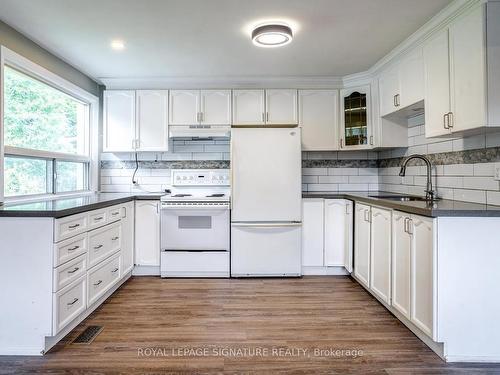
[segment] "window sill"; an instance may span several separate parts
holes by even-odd
[[[67,193],[53,194],[35,195],[20,197],[6,197],[3,203],[10,203],[8,204],[17,203],[28,203],[41,201],[54,200],[68,198],[83,196],[91,195],[95,193],[94,191],[90,191],[80,191]]]

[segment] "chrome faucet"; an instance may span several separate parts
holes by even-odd
[[[426,163],[427,171],[427,181],[425,193],[426,193],[426,200],[433,201],[435,196],[435,193],[432,187],[432,165],[430,161],[426,156],[419,154],[415,154],[407,157],[402,163],[399,175],[402,177],[404,177],[406,173],[406,167],[409,161],[413,159],[418,159],[422,160]]]

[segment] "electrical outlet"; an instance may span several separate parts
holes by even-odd
[[[500,181],[500,163],[495,163],[494,166],[494,180]]]

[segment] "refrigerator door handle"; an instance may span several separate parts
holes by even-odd
[[[256,223],[252,223],[234,222],[230,224],[234,227],[246,227],[263,228],[284,227],[301,227],[303,223],[299,222],[292,222],[274,223],[268,222]]]

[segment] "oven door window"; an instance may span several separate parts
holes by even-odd
[[[178,229],[212,229],[212,216],[178,216]]]

